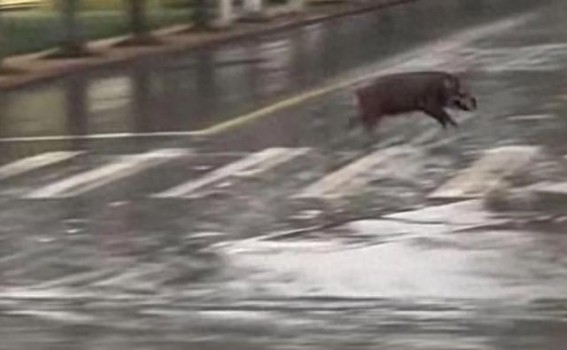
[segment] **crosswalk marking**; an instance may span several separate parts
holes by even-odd
[[[428,206],[419,209],[394,213],[383,216],[383,219],[419,224],[448,224],[457,226],[461,229],[468,227],[477,227],[480,225],[493,225],[505,222],[508,219],[495,217],[489,212],[484,209],[483,202],[478,199],[472,199],[455,202],[447,204]]]
[[[311,148],[298,148],[296,149],[286,149],[285,151],[279,152],[276,154],[253,167],[248,168],[242,170],[235,173],[234,176],[241,178],[252,178],[257,177],[278,166],[298,157],[308,154]]]
[[[75,157],[83,152],[77,151],[57,151],[55,152],[49,152],[40,154],[15,161],[0,167],[0,180],[6,179],[26,173],[40,168],[66,161]]]
[[[529,191],[534,195],[530,204],[532,209],[554,215],[558,214],[564,217],[567,210],[567,182],[544,182],[535,185],[529,186]]]
[[[556,118],[556,116],[552,114],[531,114],[527,115],[514,115],[507,118],[508,120],[513,121],[537,122],[550,120]]]
[[[45,186],[24,196],[24,198],[33,199],[62,198],[70,198],[90,191],[117,180],[127,177],[147,168],[158,165],[173,158],[183,156],[188,154],[188,150],[178,149],[160,149],[142,154],[121,156],[117,159],[103,166],[87,171],[83,172],[62,180]]]
[[[431,194],[428,198],[433,199],[445,200],[470,199],[479,198],[497,185],[500,181],[513,174],[522,170],[529,166],[541,152],[541,148],[536,146],[522,146],[507,146],[491,149],[485,152],[485,154],[468,168],[461,171],[455,176]]]
[[[540,185],[536,186],[532,186],[532,187],[536,192],[543,193],[547,193],[556,194],[563,197],[567,198],[567,182],[557,182],[555,183],[544,183]]]
[[[353,193],[371,179],[370,172],[379,165],[390,161],[404,155],[411,154],[412,150],[406,147],[393,147],[388,149],[379,150],[372,153],[347,165],[340,169],[326,176],[320,180],[310,185],[306,189],[292,197],[294,199],[316,199],[331,200],[345,197]]]
[[[226,179],[235,178],[248,178],[255,177],[289,161],[305,154],[310,150],[307,148],[278,148],[265,149],[222,167],[196,180],[191,180],[180,185],[160,193],[153,195],[154,198],[189,198],[194,197],[196,192],[206,186],[212,185]]]
[[[537,193],[550,196],[554,196],[558,198],[567,199],[567,182],[560,182],[558,183],[544,183],[537,185],[531,187],[531,189]]]

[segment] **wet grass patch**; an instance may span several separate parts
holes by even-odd
[[[55,47],[62,41],[64,33],[60,15],[57,11],[32,10],[2,13],[2,30],[7,39],[3,47],[3,55],[15,55],[39,51]],[[127,12],[118,10],[85,11],[81,14],[79,20],[82,27],[82,34],[88,41],[116,36],[127,35],[129,26]],[[192,13],[192,9],[162,9],[151,11],[149,15],[150,28],[155,29],[169,25],[189,23]]]

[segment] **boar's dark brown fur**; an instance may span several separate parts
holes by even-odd
[[[462,85],[459,78],[450,73],[433,71],[414,72],[390,74],[379,77],[367,85],[357,89],[355,93],[357,101],[359,113],[358,117],[367,130],[372,130],[380,121],[384,117],[397,115],[410,112],[421,111],[438,121],[444,129],[448,125],[457,126],[456,122],[443,108],[451,108],[469,111],[476,109],[476,100]]]

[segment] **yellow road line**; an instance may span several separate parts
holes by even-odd
[[[240,126],[282,110],[295,106],[314,98],[324,95],[352,84],[352,81],[346,81],[325,87],[313,90],[275,103],[271,105],[252,112],[215,125],[203,130],[194,131],[192,134],[202,136],[209,136],[221,133]]]

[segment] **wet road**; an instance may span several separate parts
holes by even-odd
[[[564,27],[566,5],[559,1],[460,1],[438,0],[321,24],[203,52],[146,61],[132,67],[77,76],[2,96],[0,196],[0,349],[256,348],[261,349],[565,349],[566,238],[564,222],[526,222],[527,213],[493,216],[481,198],[438,208],[426,197],[458,171],[471,165],[485,150],[512,145],[531,145],[544,155],[511,182],[565,181],[565,130],[567,31]],[[415,116],[387,121],[371,149],[344,129],[345,118],[352,114],[352,84],[388,70],[449,69],[463,72],[482,105],[477,113],[459,115],[460,130],[441,131],[433,121]],[[345,222],[295,234],[297,228]]]

